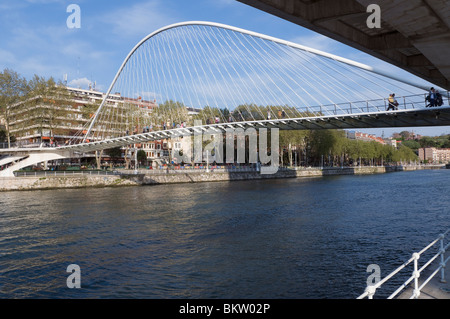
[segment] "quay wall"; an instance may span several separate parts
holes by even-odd
[[[343,168],[319,168],[292,170],[280,170],[274,174],[261,174],[258,172],[213,172],[208,173],[204,172],[186,173],[181,172],[162,174],[144,174],[142,177],[142,185],[148,185],[178,183],[191,183],[202,182],[225,181],[254,180],[269,179],[292,178],[329,176],[338,175],[357,175],[376,174],[403,171],[410,171],[422,169],[427,169],[423,166],[393,166],[391,167],[359,167],[351,168],[347,167]],[[426,167],[429,169],[437,169],[442,167]]]
[[[92,187],[108,187],[133,186],[184,183],[217,182],[222,181],[257,180],[267,179],[300,178],[329,176],[340,175],[353,175],[376,174],[404,171],[409,171],[427,169],[438,169],[443,168],[440,166],[393,166],[389,167],[361,167],[329,168],[313,168],[294,170],[290,170],[280,169],[276,174],[260,174],[259,172],[249,171],[226,172],[218,170],[209,172],[202,171],[188,172],[165,172],[139,171],[137,175],[132,171],[120,171],[121,175],[86,175],[64,176],[36,176],[22,177],[0,178],[0,191],[32,190],[45,189],[77,188]]]
[[[80,176],[71,176],[65,177],[59,176],[39,177],[4,177],[0,178],[0,191],[38,190],[49,189],[74,188],[95,187],[129,186],[142,185],[137,179],[127,178],[121,178],[121,176],[98,176],[82,175]]]

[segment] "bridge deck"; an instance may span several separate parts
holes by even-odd
[[[180,136],[190,136],[197,132],[203,132],[207,130],[211,130],[219,133],[223,133],[228,129],[269,128],[277,128],[281,130],[306,130],[329,129],[352,129],[373,128],[406,127],[450,126],[450,106],[440,107],[378,112],[359,113],[343,115],[334,115],[310,117],[238,122],[224,123],[173,129],[162,131],[152,132],[114,138],[106,140],[59,147],[55,148],[23,149],[18,149],[0,150],[0,152],[7,152],[11,153],[23,151],[45,151],[66,150],[84,152],[94,151],[150,141]]]
[[[182,136],[189,136],[207,131],[211,132],[224,133],[228,129],[244,129],[253,128],[257,129],[264,128],[270,129],[275,128],[282,130],[307,130],[330,129],[351,129],[374,128],[407,127],[450,126],[450,106],[439,107],[401,110],[333,115],[297,118],[289,118],[269,120],[236,122],[223,123],[173,129],[126,136],[97,141],[65,146],[49,148],[20,148],[0,149],[0,153],[17,154],[28,154],[33,152],[54,153],[71,151],[80,152],[89,152],[157,140]]]

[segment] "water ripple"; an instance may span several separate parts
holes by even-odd
[[[117,188],[11,192],[0,194],[0,298],[354,298],[364,291],[367,265],[375,263],[380,265],[384,276],[408,259],[413,251],[424,247],[449,225],[448,220],[450,170],[395,173],[380,175],[331,177],[322,178],[209,183]],[[82,289],[67,289],[67,266],[74,263],[80,265]]]

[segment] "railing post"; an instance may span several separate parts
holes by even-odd
[[[445,254],[444,241],[445,235],[441,233],[440,238],[441,236],[440,243],[440,244],[441,264],[440,262],[441,270],[441,277],[440,282],[442,283],[446,283],[445,276],[445,269],[446,265],[445,260]]]
[[[373,297],[376,291],[376,287],[373,285],[368,285],[365,290],[366,293],[367,291],[367,295],[368,299],[373,299]]]
[[[420,272],[418,270],[418,261],[420,257],[420,254],[418,253],[413,253],[412,257],[414,258],[414,269],[413,273],[414,281],[414,288],[413,297],[414,299],[418,299],[420,295],[419,285],[419,281],[418,280],[420,276]]]

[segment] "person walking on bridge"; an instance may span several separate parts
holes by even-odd
[[[436,105],[436,93],[434,88],[432,87],[430,90],[429,94],[426,99],[429,103],[426,107],[435,107]]]
[[[390,109],[394,110],[398,110],[398,105],[399,105],[397,101],[395,99],[395,95],[394,93],[389,95],[389,100],[388,98],[389,105],[387,109],[387,111],[392,110]]]

